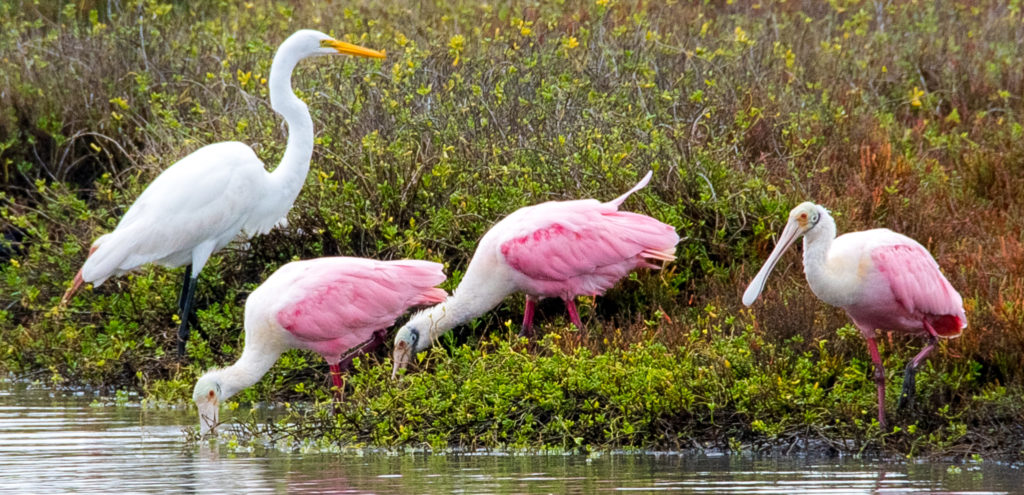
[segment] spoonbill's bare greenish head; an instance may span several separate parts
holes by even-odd
[[[219,423],[219,406],[223,399],[222,387],[216,372],[208,372],[199,379],[196,384],[193,393],[193,398],[198,410],[200,425],[200,432],[203,437],[215,432],[215,428]]]
[[[748,306],[752,305],[764,288],[767,278],[783,254],[798,239],[816,226],[828,213],[824,207],[810,202],[804,202],[791,210],[787,224],[780,237],[776,246],[760,270],[745,290],[742,301],[744,305]]]
[[[418,346],[421,336],[419,330],[407,324],[397,332],[394,343],[393,360],[394,364],[392,378],[396,378],[399,370],[404,369],[410,364],[414,355],[420,350]]]

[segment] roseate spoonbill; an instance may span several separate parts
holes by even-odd
[[[497,223],[483,236],[459,286],[445,302],[416,314],[398,332],[395,339],[393,376],[408,364],[414,354],[426,349],[443,333],[493,308],[509,294],[520,291],[526,293],[526,306],[520,336],[533,337],[532,321],[536,303],[540,298],[557,297],[564,301],[571,320],[578,329],[584,330],[573,300],[576,295],[600,295],[634,269],[640,267],[659,268],[647,259],[674,261],[675,246],[679,240],[674,228],[646,215],[618,211],[618,207],[632,194],[647,185],[653,173],[649,172],[636,186],[614,200],[603,203],[596,200],[552,201],[519,209]]]
[[[186,265],[178,303],[180,314],[177,349],[179,357],[184,355],[198,275],[210,256],[237,237],[248,238],[287,224],[287,215],[303,184],[308,170],[314,143],[313,123],[306,104],[293,93],[290,79],[297,62],[310,56],[340,53],[365,57],[384,58],[384,53],[336,40],[318,31],[301,29],[284,41],[277,50],[269,74],[269,91],[272,108],[285,119],[289,131],[286,149],[277,168],[269,174],[251,147],[239,142],[221,142],[202,147],[167,168],[146,188],[121,219],[115,230],[96,239],[85,262],[62,299],[61,306],[65,306],[84,281],[98,286],[107,279],[152,262],[172,268]]]
[[[232,366],[208,371],[196,383],[193,395],[200,417],[201,434],[205,435],[218,424],[218,407],[220,403],[259,381],[284,351],[294,348],[305,349],[319,353],[329,364],[336,395],[339,401],[343,383],[340,376],[342,354],[369,340],[362,350],[383,343],[384,331],[411,306],[435,304],[446,299],[445,290],[434,287],[445,280],[442,264],[417,260],[382,261],[347,257],[328,257],[288,263],[276,271],[248,297],[245,306],[245,343],[241,356]]]
[[[836,236],[836,224],[824,207],[807,201],[794,208],[776,246],[743,295],[743,304],[750,307],[763,289],[768,276],[784,252],[803,234],[805,278],[814,294],[825,303],[843,308],[865,338],[875,370],[874,377],[877,387],[879,424],[885,430],[885,374],[875,339],[875,330],[882,329],[922,336],[928,339],[928,343],[907,365],[899,405],[900,409],[913,401],[916,373],[920,365],[937,345],[938,338],[957,338],[967,323],[961,297],[942,274],[936,261],[922,245],[910,238],[887,229],[875,229]]]

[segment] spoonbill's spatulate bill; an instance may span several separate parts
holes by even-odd
[[[787,224],[775,248],[743,294],[743,304],[751,306],[763,289],[768,276],[781,256],[800,236],[804,236],[804,265],[807,281],[814,294],[826,303],[843,308],[866,339],[874,366],[878,397],[878,420],[884,430],[886,426],[884,405],[885,391],[885,374],[875,339],[875,330],[888,330],[926,337],[928,343],[907,366],[899,404],[900,408],[913,401],[916,370],[937,344],[939,338],[957,338],[967,323],[961,297],[942,274],[936,261],[924,247],[909,237],[884,229],[848,233],[836,238],[836,224],[824,207],[806,201],[792,210]]]
[[[576,295],[600,295],[633,270],[640,267],[659,268],[647,260],[672,261],[679,238],[673,227],[648,216],[617,210],[631,194],[647,185],[653,173],[649,172],[635,187],[614,200],[602,203],[594,199],[548,202],[519,209],[496,224],[483,236],[459,286],[447,301],[414,315],[395,337],[394,373],[409,363],[413,354],[425,350],[444,332],[488,311],[514,292],[526,292],[526,306],[521,335],[532,336],[532,320],[536,303],[540,298],[557,297],[564,301],[574,325],[583,330],[574,302]]]
[[[340,363],[342,354],[369,341],[371,346],[383,342],[383,329],[389,327],[410,307],[434,304],[444,300],[447,294],[436,286],[445,280],[442,264],[416,260],[381,261],[359,258],[331,257],[292,262],[280,268],[250,295],[245,306],[245,342],[242,355],[232,366],[209,371],[196,382],[193,398],[199,409],[201,432],[204,436],[218,424],[219,404],[258,381],[271,367],[284,351],[294,348],[316,351],[329,363],[336,394],[340,394],[342,387]]]
[[[313,122],[306,105],[293,93],[290,76],[297,63],[307,57],[340,53],[365,57],[384,58],[383,53],[336,40],[318,31],[300,30],[284,41],[277,50],[269,74],[269,94],[272,108],[285,118],[289,131],[286,149],[278,167],[269,174],[250,146],[240,142],[222,142],[204,146],[170,166],[149,185],[123,216],[115,230],[96,239],[85,262],[61,301],[65,306],[84,281],[98,286],[110,277],[119,275],[148,263],[156,263],[172,268],[186,265],[179,301],[180,321],[177,352],[184,356],[198,275],[210,256],[236,238],[248,238],[287,223],[287,215],[303,184],[308,170],[314,142]]]

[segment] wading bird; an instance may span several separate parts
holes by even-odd
[[[782,255],[800,236],[804,236],[803,253],[806,278],[814,294],[825,303],[843,308],[865,338],[874,367],[878,398],[878,418],[881,428],[886,429],[884,402],[885,396],[885,374],[875,339],[875,330],[889,330],[926,337],[929,343],[908,363],[898,407],[902,408],[913,401],[916,374],[919,366],[937,345],[938,338],[957,338],[967,323],[961,297],[941,273],[938,264],[924,247],[909,237],[884,229],[847,233],[837,238],[835,222],[824,207],[806,201],[794,208],[776,246],[743,295],[743,305],[751,306],[763,289],[768,276]]]
[[[365,57],[384,58],[384,53],[336,40],[318,31],[301,29],[284,41],[277,50],[269,74],[269,93],[272,108],[285,119],[288,127],[287,145],[280,163],[273,172],[267,173],[263,163],[249,146],[240,142],[222,142],[204,146],[170,166],[151,183],[131,206],[113,231],[96,239],[85,262],[61,300],[64,307],[84,282],[99,285],[106,280],[148,263],[157,263],[171,268],[186,266],[178,303],[180,314],[177,351],[179,356],[184,356],[198,275],[210,256],[236,238],[248,238],[287,224],[287,215],[303,184],[308,171],[314,143],[313,123],[306,104],[295,95],[291,86],[291,75],[297,62],[307,57],[340,53]]]
[[[250,295],[245,305],[245,340],[242,355],[232,366],[208,371],[196,382],[193,397],[199,411],[201,432],[203,436],[218,424],[219,404],[258,381],[272,366],[284,351],[294,348],[310,350],[320,354],[329,364],[336,399],[340,402],[343,385],[340,365],[342,354],[355,349],[347,361],[356,353],[369,351],[384,341],[384,331],[410,307],[435,304],[446,299],[447,293],[436,286],[445,280],[442,264],[417,260],[382,261],[347,257],[329,257],[288,263],[276,271]]]
[[[640,267],[659,268],[647,259],[674,261],[675,246],[679,240],[674,228],[646,215],[618,211],[618,207],[632,194],[646,185],[653,174],[649,172],[636,186],[613,201],[603,203],[593,199],[548,202],[519,209],[496,224],[483,236],[459,286],[445,302],[416,314],[398,332],[395,339],[393,376],[410,362],[413,355],[426,349],[446,331],[488,311],[514,291],[527,293],[521,336],[533,337],[532,322],[536,303],[540,298],[557,297],[563,300],[574,325],[582,331],[583,327],[574,302],[576,295],[600,295],[631,271]]]

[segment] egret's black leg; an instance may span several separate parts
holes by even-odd
[[[177,305],[179,313],[181,313],[183,309],[183,306],[187,291],[189,282],[191,278],[192,267],[191,263],[185,267],[178,299],[177,301]]]
[[[197,316],[196,311],[193,310],[190,314],[189,322],[190,328],[197,332],[204,340],[209,340],[209,336],[207,334],[201,326]]]
[[[179,314],[184,314],[183,307],[187,291],[188,285],[191,279],[192,269],[192,265],[188,264],[185,268],[182,284],[177,303]],[[204,340],[209,340],[208,336],[200,325],[197,314],[192,310],[189,314],[188,322],[191,329],[195,329]]]
[[[905,371],[903,386],[898,404],[898,409],[903,409],[908,406],[912,406],[914,402],[914,397],[916,390],[916,375],[918,368],[937,345],[938,341],[936,337],[932,336],[927,344],[911,361],[908,365]]]
[[[188,281],[185,296],[180,315],[180,326],[178,332],[178,340],[177,345],[178,357],[181,358],[185,356],[186,343],[189,337],[189,322],[193,307],[194,294],[196,289],[197,277],[191,277]]]

